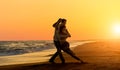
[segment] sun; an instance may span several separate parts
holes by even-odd
[[[116,24],[114,25],[113,26],[113,33],[115,36],[119,36],[120,38],[120,24]]]

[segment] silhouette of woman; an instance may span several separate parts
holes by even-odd
[[[59,29],[59,35],[60,39],[59,37],[60,41],[61,46],[60,46],[63,51],[70,55],[74,58],[82,63],[85,63],[73,53],[71,49],[70,51],[69,45],[70,46],[68,42],[65,40],[69,37],[71,37],[71,36],[67,29],[65,25],[66,25],[66,21],[68,21],[66,19],[62,19],[62,22]]]

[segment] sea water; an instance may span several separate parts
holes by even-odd
[[[0,41],[0,56],[5,56],[16,55],[28,53],[36,52],[40,51],[38,52],[42,51],[41,52],[44,50],[55,49],[55,48],[54,44],[52,40],[39,40],[35,41]],[[70,47],[74,48],[75,47],[79,45],[80,45],[91,42],[92,41],[82,41],[76,40],[78,41],[74,40],[76,41],[67,41],[70,43]]]

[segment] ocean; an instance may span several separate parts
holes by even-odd
[[[18,55],[28,53],[37,52],[40,51],[38,52],[42,51],[41,52],[44,50],[53,49],[55,49],[55,47],[52,40],[39,40],[35,41],[0,41],[0,56],[5,56]],[[70,47],[73,48],[79,45],[80,45],[91,42],[92,41],[83,41],[76,40],[72,41],[67,41],[70,43]]]

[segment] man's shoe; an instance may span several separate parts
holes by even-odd
[[[49,60],[50,63],[54,64],[56,62]]]
[[[62,64],[65,64],[65,61],[63,61]]]

